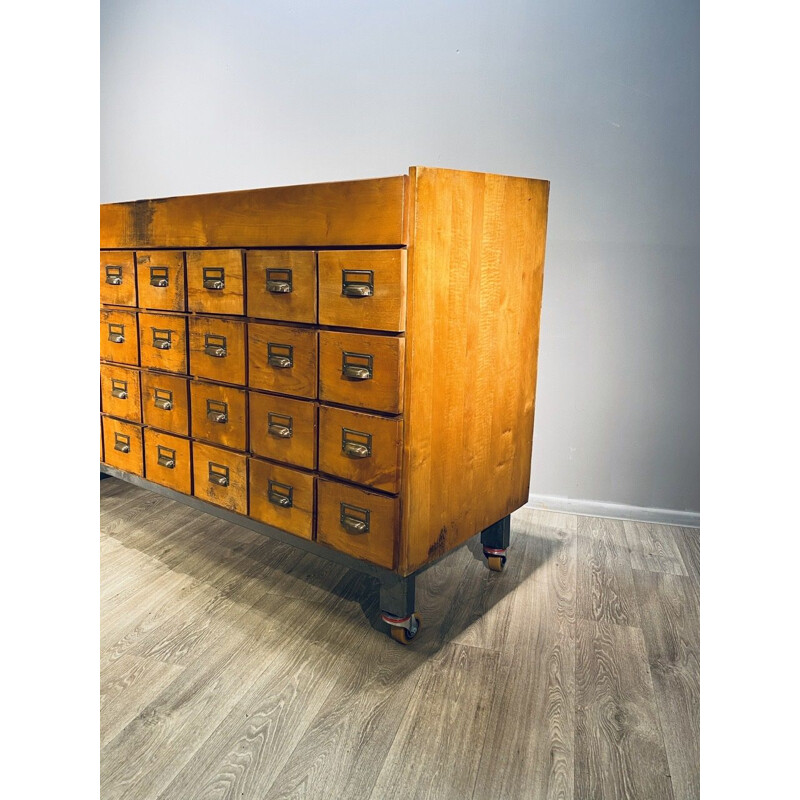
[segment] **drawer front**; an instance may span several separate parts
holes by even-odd
[[[405,250],[377,250],[373,251],[325,251],[319,253],[319,324],[325,325],[400,332],[405,330],[406,312],[406,268],[407,256]]]
[[[346,480],[393,493],[399,493],[402,456],[402,443],[403,423],[401,419],[388,418],[325,406],[319,408],[319,470]]]
[[[102,304],[130,306],[135,307],[137,303],[136,288],[136,272],[134,260],[134,253],[129,251],[100,252],[100,300]]]
[[[319,399],[324,401],[396,414],[402,412],[403,400],[404,360],[405,338],[332,331],[320,331]]]
[[[246,331],[244,322],[198,317],[189,317],[190,355],[191,375],[216,381],[244,385],[246,381]]]
[[[181,316],[139,313],[139,328],[141,363],[145,367],[184,374],[188,373],[187,346],[187,319]]]
[[[143,455],[142,428],[134,424],[114,419],[110,417],[103,417],[103,434],[105,462],[122,470],[141,476],[143,475]]]
[[[133,365],[139,365],[138,327],[136,312],[106,309],[100,311],[100,351],[101,359],[108,361]]]
[[[253,388],[308,398],[316,398],[318,348],[316,330],[258,323],[248,323],[249,385]]]
[[[244,258],[242,250],[210,250],[206,251],[187,251],[186,256],[187,282],[188,288],[188,306],[191,311],[206,313],[237,315],[244,315]]]
[[[257,520],[307,539],[312,539],[315,495],[315,477],[301,471],[250,458],[250,515]]]
[[[387,568],[394,568],[394,542],[399,533],[399,498],[386,497],[343,484],[319,478],[317,482],[317,540],[347,554]]]
[[[247,493],[247,456],[193,441],[192,446],[193,476],[193,494],[197,497],[240,514],[246,515],[248,510]]]
[[[247,395],[244,390],[228,386],[200,383],[193,380],[190,385],[191,399],[192,437],[204,439],[234,449],[243,451],[247,449]]]
[[[100,368],[101,378],[101,410],[109,415],[138,423],[141,421],[140,374],[138,370],[103,363]]]
[[[192,484],[191,445],[189,440],[147,428],[144,432],[145,477],[149,480],[175,490],[184,494],[191,494]]]
[[[188,379],[180,377],[144,371],[141,375],[142,391],[142,407],[144,423],[155,428],[185,436],[189,436],[189,414]]]
[[[317,422],[317,407],[313,402],[253,392],[249,392],[249,420],[250,450],[257,455],[309,469],[316,468]]]
[[[141,308],[165,310],[182,312],[186,310],[186,294],[184,260],[184,253],[180,251],[149,251],[136,253],[137,269],[138,301]]]
[[[317,283],[315,252],[307,251],[248,251],[246,255],[247,293],[247,316],[283,321],[311,323],[316,323]]]

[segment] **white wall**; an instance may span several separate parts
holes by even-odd
[[[308,2],[176,0],[102,0],[101,202],[398,174],[417,164],[540,177],[552,181],[532,483],[536,494],[699,512],[699,9],[697,0],[558,0],[429,2]]]

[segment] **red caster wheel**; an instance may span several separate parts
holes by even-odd
[[[501,572],[504,570],[507,559],[506,554],[506,549],[483,547],[484,556],[487,558],[487,563],[490,570],[497,572]]]
[[[420,616],[416,613],[404,618],[399,618],[384,614],[381,615],[384,622],[388,623],[390,636],[396,641],[404,645],[408,645],[412,643],[421,628],[422,621]]]

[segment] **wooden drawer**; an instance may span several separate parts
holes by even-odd
[[[401,413],[403,408],[404,361],[405,339],[398,337],[329,331],[320,331],[319,399],[324,401],[392,413]]]
[[[143,475],[143,457],[142,428],[132,423],[122,421],[109,417],[103,417],[103,433],[105,462],[122,470],[141,476]]]
[[[317,334],[315,330],[288,326],[257,323],[248,323],[249,384],[252,388],[315,399],[317,386],[317,361],[318,355]]]
[[[240,514],[246,515],[248,510],[247,493],[247,456],[194,441],[192,445],[193,477],[193,494],[197,497]]]
[[[189,406],[188,379],[180,377],[144,371],[141,373],[143,418],[145,424],[166,431],[185,436],[189,436]]]
[[[101,378],[101,410],[110,415],[137,423],[141,423],[140,374],[138,370],[103,363],[100,368]]]
[[[136,288],[136,272],[134,260],[134,253],[129,251],[100,252],[100,299],[102,304],[130,306],[135,307],[137,303]]]
[[[136,253],[137,269],[138,303],[141,308],[165,310],[182,312],[186,310],[186,294],[184,260],[184,253],[180,251],[148,251]]]
[[[246,381],[246,334],[244,322],[213,318],[189,317],[190,361],[191,375],[222,382],[244,385]]]
[[[144,432],[145,475],[147,479],[185,494],[191,494],[192,485],[191,444],[189,440],[147,428]]]
[[[232,315],[244,315],[244,265],[243,250],[229,250],[187,251],[186,260],[189,310],[197,312]]]
[[[319,253],[319,324],[324,325],[381,330],[396,332],[405,331],[406,309],[406,269],[407,255],[405,250],[376,250],[372,251],[325,251]]]
[[[315,495],[315,476],[301,471],[250,458],[250,516],[265,523],[307,539],[312,539]]]
[[[394,543],[399,530],[399,498],[388,497],[320,478],[317,481],[317,540],[347,554],[387,568],[394,568]]]
[[[325,406],[319,408],[319,470],[352,482],[394,493],[400,492],[403,421],[397,418],[390,418]]]
[[[234,449],[243,451],[247,449],[247,393],[242,389],[215,384],[209,384],[192,381],[190,385],[191,397],[192,437],[207,440]]]
[[[249,392],[249,421],[250,449],[254,454],[313,470],[316,466],[317,436],[317,407],[313,402],[254,392]]]
[[[139,365],[138,325],[135,312],[109,309],[102,309],[100,313],[100,355],[103,360],[133,365]]]
[[[316,258],[313,251],[248,251],[246,255],[247,293],[247,316],[284,321],[311,323],[316,323],[317,289]]]
[[[172,372],[186,374],[188,370],[187,347],[187,322],[185,317],[174,315],[139,313],[139,330],[141,361],[142,366]]]

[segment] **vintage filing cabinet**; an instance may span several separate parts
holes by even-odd
[[[419,167],[396,177],[101,205],[101,470],[380,578],[382,616],[395,640],[408,644],[420,628],[414,605],[414,578],[426,567],[480,532],[489,567],[501,572],[507,558],[510,513],[528,501],[549,184],[543,180]]]

